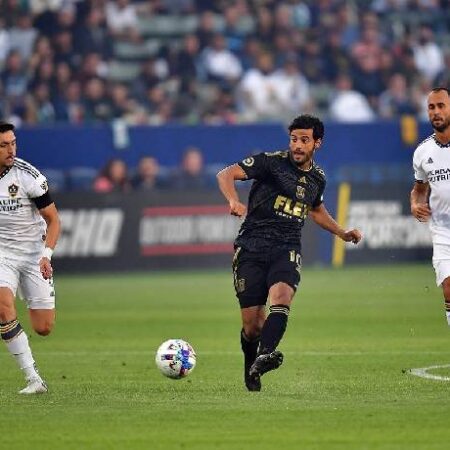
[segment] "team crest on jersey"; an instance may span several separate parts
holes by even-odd
[[[8,191],[11,198],[14,198],[18,194],[19,186],[13,183],[12,184],[8,186]]]
[[[252,167],[253,166],[255,161],[253,157],[248,157],[250,158],[247,158],[243,160],[243,164],[248,167]]]
[[[297,186],[297,190],[296,195],[297,199],[303,200],[302,199],[304,198],[305,194],[305,188],[301,186]]]

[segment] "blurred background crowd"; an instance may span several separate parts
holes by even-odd
[[[359,122],[396,118],[407,113],[421,119],[426,117],[425,98],[430,88],[437,85],[448,86],[450,61],[450,6],[448,0],[368,0],[364,1],[324,0],[234,0],[226,1],[182,0],[2,0],[0,8],[0,116],[17,124],[92,123],[120,119],[131,125],[156,125],[170,123],[197,124],[229,124],[276,120],[285,121],[300,112],[311,112],[336,121]]]

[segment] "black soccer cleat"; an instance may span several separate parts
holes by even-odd
[[[249,378],[258,378],[264,374],[281,366],[283,359],[283,354],[279,351],[276,350],[272,352],[267,354],[262,354],[258,356],[249,371]]]
[[[260,376],[259,374],[251,375],[250,374],[246,367],[244,375],[245,383],[245,384],[248,390],[252,392],[257,392],[261,390],[261,385]]]

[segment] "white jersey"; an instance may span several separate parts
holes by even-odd
[[[25,260],[30,258],[30,256],[43,251],[46,229],[46,224],[32,199],[40,197],[48,191],[47,180],[36,168],[22,159],[16,158],[12,167],[0,174],[0,257],[12,257]]]
[[[428,182],[431,190],[429,203],[432,213],[430,223],[430,228],[433,240],[433,244],[439,244],[450,245],[450,144],[444,145],[438,142],[433,134],[422,142],[415,151],[413,161],[415,179],[420,182]]]

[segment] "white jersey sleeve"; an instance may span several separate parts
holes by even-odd
[[[423,147],[418,147],[415,152],[413,158],[413,162],[414,176],[416,181],[423,182],[427,182],[427,174],[423,167],[423,156],[424,154]]]

